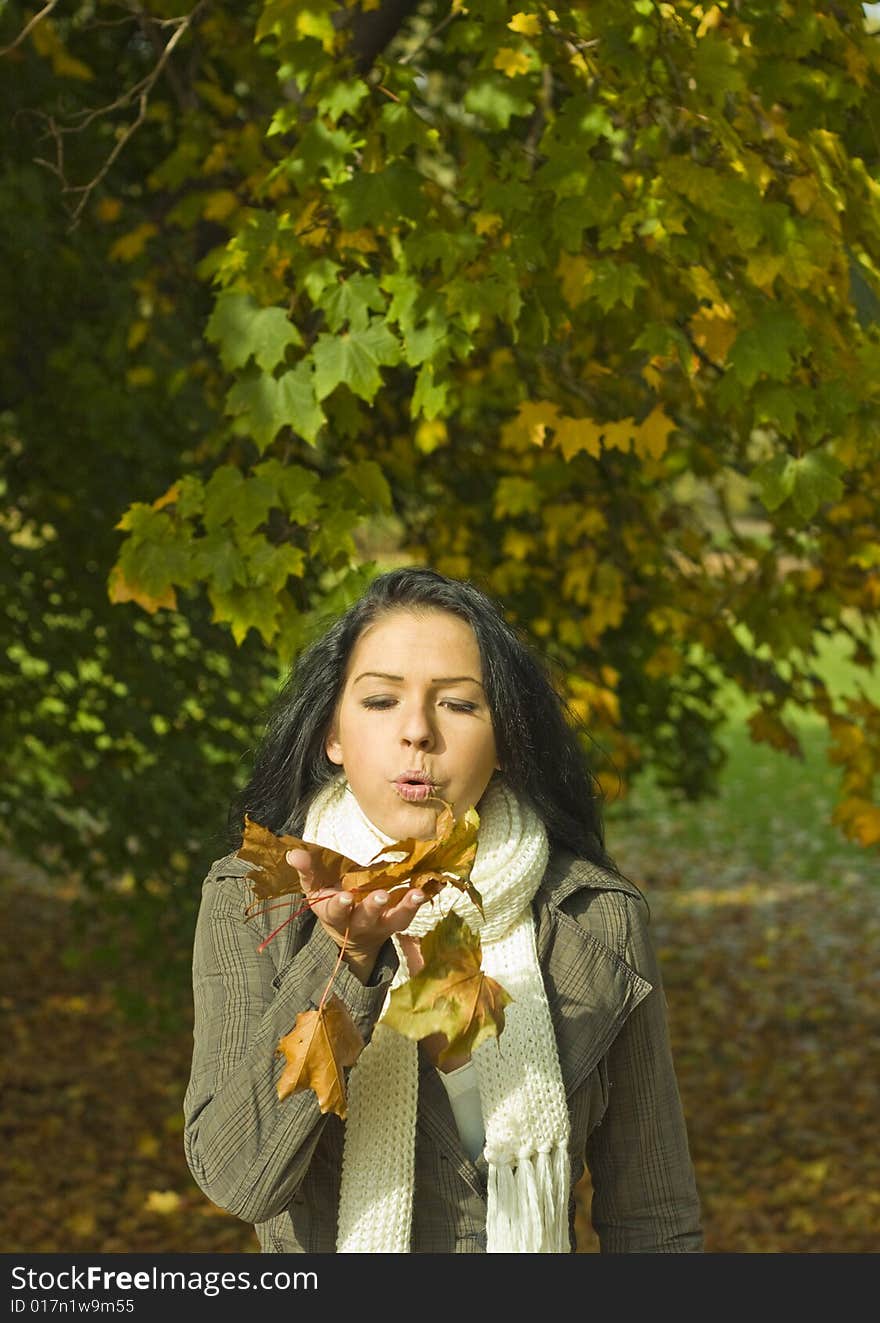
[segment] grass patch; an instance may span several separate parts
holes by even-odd
[[[733,687],[719,695],[728,717],[718,736],[727,757],[717,797],[694,803],[660,789],[650,769],[637,778],[626,798],[609,803],[605,813],[609,851],[625,871],[636,877],[649,856],[658,876],[677,868],[684,877],[710,866],[731,879],[758,872],[800,880],[836,884],[879,880],[877,852],[847,841],[830,820],[839,792],[840,768],[827,760],[829,737],[823,721],[811,714],[789,713],[786,718],[801,740],[803,761],[752,740],[746,721],[753,708]],[[823,641],[815,667],[837,700],[858,693],[860,688],[875,702],[880,702],[880,679],[850,665],[848,639],[842,635]]]

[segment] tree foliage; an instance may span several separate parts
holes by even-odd
[[[842,782],[835,818],[844,834],[871,847],[880,837],[874,781],[880,758],[880,712],[865,694],[835,701],[814,669],[817,637],[844,630],[858,666],[871,668],[880,594],[878,316],[880,305],[880,47],[856,4],[737,0],[711,5],[622,0],[527,6],[269,0],[266,4],[197,3],[182,16],[164,0],[120,9],[82,3],[48,15],[6,57],[29,133],[6,177],[8,223],[22,231],[26,189],[52,217],[66,200],[79,225],[39,272],[84,313],[73,328],[35,288],[33,314],[73,396],[63,404],[48,371],[18,377],[14,424],[50,487],[70,488],[70,422],[76,419],[109,491],[89,522],[97,603],[112,520],[124,533],[109,581],[115,636],[205,630],[238,681],[272,657],[290,660],[327,612],[349,602],[373,572],[374,530],[391,530],[395,557],[478,579],[555,664],[567,697],[625,781],[645,767],[689,797],[711,792],[720,762],[718,686],[730,680],[755,703],[752,736],[797,755],[794,711],[821,714]],[[67,564],[82,535],[16,502],[29,526],[59,528],[53,555]],[[7,7],[10,42],[27,17]],[[182,693],[193,695],[192,672],[178,671]]]

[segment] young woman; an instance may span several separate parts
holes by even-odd
[[[434,837],[440,799],[452,805],[457,819],[475,805],[481,822],[471,880],[483,899],[482,915],[465,893],[448,886],[430,902],[419,892],[373,894],[358,904],[316,872],[309,851],[290,852],[310,902],[260,953],[258,949],[279,922],[278,912],[245,920],[252,897],[247,865],[232,854],[214,863],[205,882],[194,947],[194,1054],[185,1104],[185,1153],[194,1178],[211,1201],[255,1225],[261,1248],[270,1252],[570,1252],[575,1249],[573,1190],[587,1162],[593,1186],[592,1221],[603,1252],[701,1252],[699,1203],[669,1042],[662,986],[641,892],[618,872],[604,849],[598,799],[588,761],[543,664],[477,587],[415,566],[385,573],[300,657],[274,709],[249,783],[232,808],[237,846],[245,813],[264,826],[366,863],[394,842]],[[511,997],[502,1034],[437,1065],[446,1037],[436,1033],[416,1044],[381,1021],[389,994],[421,968],[420,938],[452,909],[481,935],[482,967]],[[276,1083],[284,1064],[275,1049],[300,1012],[318,1007],[330,978],[367,1043],[348,1075],[348,1119],[322,1113],[310,1088],[279,1101]]]

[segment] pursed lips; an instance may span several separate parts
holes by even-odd
[[[410,772],[402,774],[392,783],[400,797],[408,802],[420,802],[434,797],[437,787],[427,774],[422,772]]]

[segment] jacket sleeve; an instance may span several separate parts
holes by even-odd
[[[279,1100],[275,1086],[285,1064],[275,1052],[280,1038],[290,1031],[299,1013],[317,1006],[336,965],[339,950],[317,923],[287,965],[277,973],[271,959],[257,950],[262,933],[245,920],[246,897],[241,878],[209,875],[205,882],[195,933],[193,959],[194,1026],[192,1069],[184,1100],[184,1146],[187,1163],[197,1184],[213,1203],[251,1223],[263,1222],[286,1208],[304,1177],[327,1119],[310,1089]],[[379,1015],[394,971],[383,952],[368,986],[361,983],[343,962],[335,976],[332,988],[348,1008],[367,1041]]]
[[[593,1187],[592,1222],[603,1253],[679,1253],[703,1251],[699,1198],[670,1045],[666,1004],[658,962],[649,931],[645,902],[626,895],[625,962],[652,985],[652,991],[633,1009],[607,1053],[608,1105],[604,1118],[587,1140],[586,1156]]]

